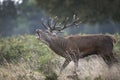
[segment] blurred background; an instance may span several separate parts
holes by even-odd
[[[73,26],[70,28],[64,30],[65,34],[65,35],[72,34],[78,34],[82,35],[91,34],[97,34],[101,33],[105,34],[107,33],[112,34],[112,35],[116,40],[113,51],[115,54],[116,52],[115,56],[120,62],[120,7],[120,0],[0,0],[0,80],[120,80],[120,65],[115,64],[110,68],[109,69],[101,58],[94,55],[95,56],[90,56],[79,61],[78,76],[74,77],[68,77],[69,73],[71,75],[73,71],[74,64],[72,63],[59,75],[61,65],[63,64],[64,60],[65,59],[60,56],[59,56],[52,51],[48,46],[44,44],[40,41],[35,38],[35,31],[38,27],[39,28],[44,30],[44,28],[41,24],[41,19],[43,18],[45,22],[49,19],[51,18],[55,18],[57,15],[58,19],[57,22],[62,22],[66,17],[70,18],[67,23],[69,23],[72,21],[73,15],[75,15],[79,18],[82,23],[78,25],[78,27]]]
[[[120,0],[48,0],[50,1],[46,0],[0,0],[0,36],[4,37],[8,36],[12,36],[21,34],[35,34],[35,29],[39,28],[43,28],[40,23],[41,18],[47,19],[48,17],[52,17],[58,16],[58,18],[61,22],[65,17],[70,17],[71,19],[74,14],[78,16],[82,22],[79,26],[80,27],[72,28],[67,30],[67,33],[71,34],[82,33],[92,34],[99,33],[112,33],[110,34],[116,33],[120,33],[120,9],[119,11],[120,5]]]

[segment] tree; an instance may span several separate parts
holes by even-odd
[[[2,36],[6,36],[11,35],[14,27],[16,27],[17,23],[16,24],[17,12],[16,7],[14,3],[14,1],[10,0],[5,0],[7,1],[3,1],[2,5],[0,5],[0,35]]]
[[[39,5],[41,9],[44,9],[49,13],[55,16],[57,15],[57,16],[61,18],[61,17],[65,16],[63,17],[68,16],[72,16],[74,14],[78,15],[82,21],[87,22],[93,23],[106,21],[108,20],[112,20],[116,22],[120,22],[120,9],[119,11],[120,5],[120,0],[36,0],[37,4]]]
[[[37,7],[34,0],[23,0],[23,2],[18,6],[17,7],[18,12],[19,10],[19,14],[17,19],[18,23],[18,27],[16,28],[14,32],[16,33],[14,34],[26,34],[24,33],[31,34],[35,34],[35,29],[37,28],[41,28],[41,26],[40,21],[43,16],[45,16],[45,13],[40,9],[39,9],[38,5]]]

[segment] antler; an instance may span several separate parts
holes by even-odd
[[[73,16],[73,21],[71,23],[67,24],[65,23],[61,29],[58,31],[64,30],[64,29],[75,25],[76,26],[77,26],[81,23],[79,18],[75,18],[77,17],[74,15]],[[68,21],[69,18],[67,17],[65,20],[65,22]]]
[[[64,23],[63,27],[61,24],[61,23],[56,23],[58,22],[56,21],[54,21],[51,17],[47,22],[47,23],[46,25],[42,19],[41,21],[42,25],[51,32],[56,31],[60,32],[66,28],[76,25],[74,26],[77,26],[81,23],[79,18],[75,18],[77,17],[74,15],[73,16],[73,21],[71,23],[67,24],[67,22],[69,19],[69,17],[65,18],[65,19],[62,23]],[[57,19],[57,17],[54,18]]]

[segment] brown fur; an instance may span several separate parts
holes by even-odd
[[[91,35],[83,36],[75,35],[63,38],[59,37],[57,38],[53,38],[52,42],[54,42],[50,44],[50,48],[57,54],[65,58],[68,62],[68,64],[64,63],[63,65],[63,69],[64,68],[69,64],[69,61],[74,60],[72,61],[76,62],[81,58],[87,57],[87,56],[96,54],[97,55],[101,56],[103,58],[107,65],[111,65],[113,62],[117,62],[116,58],[113,55],[113,44],[115,41],[115,40],[112,36],[100,34],[98,35]],[[65,67],[64,66],[65,64]]]
[[[79,36],[81,35],[76,35],[65,37],[60,37],[57,35],[52,35],[52,33],[45,32],[41,30],[38,30],[36,31],[39,37],[39,39],[45,43],[47,43],[50,48],[57,54],[65,58],[66,59],[61,69],[62,70],[72,61],[74,61],[76,66],[78,66],[78,60],[81,58],[88,57],[86,56],[97,54],[95,55],[101,56],[104,60],[106,64],[110,66],[111,65],[115,62],[117,62],[117,59],[114,57],[113,52],[113,44],[115,43],[115,39],[112,36],[108,35],[101,34],[91,35]]]

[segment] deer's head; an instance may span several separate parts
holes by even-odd
[[[36,29],[37,36],[37,40],[38,39],[44,43],[48,45],[49,45],[48,41],[49,42],[54,38],[58,36],[56,34],[51,32],[48,30],[42,31],[44,30],[38,29]]]
[[[49,45],[49,42],[53,39],[59,37],[57,34],[58,33],[65,29],[66,28],[70,27],[71,26],[78,25],[79,21],[79,18],[75,18],[75,17],[74,15],[73,20],[70,24],[66,24],[66,21],[68,21],[68,18],[67,18],[63,21],[64,23],[64,25],[61,25],[61,24],[54,21],[53,20],[53,19],[48,20],[46,25],[43,20],[41,20],[41,24],[44,26],[45,30],[37,29],[36,28],[37,37],[39,40],[48,45]]]

